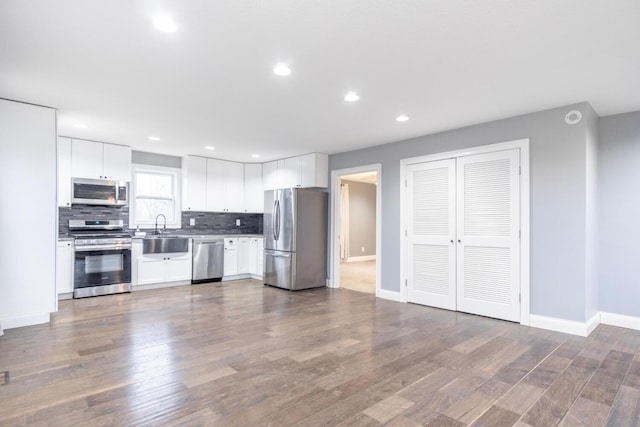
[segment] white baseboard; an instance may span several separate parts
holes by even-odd
[[[359,262],[376,260],[376,255],[369,255],[367,256],[349,257],[344,261],[348,263],[355,262]]]
[[[575,335],[583,337],[587,337],[600,323],[600,313],[597,313],[585,322],[574,321],[531,314],[530,317],[530,325],[528,326]]]
[[[385,299],[398,302],[403,302],[401,293],[399,292],[392,291],[380,289],[376,293],[376,297],[383,299]]]
[[[174,282],[157,283],[142,285],[136,285],[132,286],[132,292],[147,290],[166,288],[173,287],[191,285],[191,281],[176,281]]]
[[[585,322],[586,330],[586,335],[584,336],[589,336],[597,327],[598,326],[602,323],[601,320],[601,314],[602,313],[598,312],[597,313],[593,315],[590,319]]]
[[[605,312],[600,312],[601,318],[601,323],[603,324],[636,330],[640,330],[640,317],[629,316],[625,315],[618,314]]]
[[[50,322],[50,313],[36,313],[32,314],[0,318],[0,324],[2,325],[2,329],[6,330],[20,327],[29,326],[48,323]]]

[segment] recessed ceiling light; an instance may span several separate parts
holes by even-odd
[[[208,150],[213,150],[216,148],[212,146],[205,146],[204,148]]]
[[[74,124],[74,127],[82,129],[84,129],[88,128],[88,125],[79,123],[75,123],[77,124]]]
[[[254,158],[258,158],[261,156],[258,154],[252,154],[251,157]]]
[[[148,139],[154,141],[159,141],[160,139],[159,137],[153,136],[149,136]]]
[[[401,115],[397,117],[396,116],[396,121],[401,122],[405,122],[409,120],[409,117],[405,115]]]
[[[287,76],[291,74],[291,68],[286,65],[287,64],[279,63],[273,68],[273,72],[277,75],[282,76]]]
[[[344,100],[348,102],[354,102],[359,100],[359,96],[354,92],[349,92],[344,96]]]
[[[158,30],[165,32],[176,32],[178,28],[177,24],[168,16],[159,16],[154,19],[153,24]]]

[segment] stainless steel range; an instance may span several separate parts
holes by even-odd
[[[69,229],[75,240],[74,275],[74,298],[80,298],[120,293],[131,292],[131,236],[123,232],[124,224],[122,220],[69,220]]]

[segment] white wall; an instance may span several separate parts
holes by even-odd
[[[2,237],[0,248],[0,323],[4,329],[48,322],[50,313],[55,310],[55,257],[57,233],[56,168],[56,111],[52,109],[0,99],[0,200],[0,230]]]

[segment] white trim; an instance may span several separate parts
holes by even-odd
[[[147,222],[135,223],[136,194],[136,173],[141,172],[146,172],[152,174],[168,174],[173,176],[174,184],[174,213],[175,221],[166,223],[166,228],[171,229],[178,229],[182,228],[182,205],[181,198],[182,184],[181,182],[182,178],[181,169],[171,167],[132,163],[130,190],[129,207],[129,228],[133,229],[139,226],[142,229],[149,229],[154,227],[155,222]]]
[[[584,336],[589,336],[601,323],[601,314],[602,313],[598,312],[597,313],[593,315],[590,319],[585,322],[586,330],[585,329],[586,335]]]
[[[505,150],[520,148],[520,165],[521,169],[520,184],[520,198],[521,202],[520,217],[521,242],[520,259],[520,272],[521,302],[520,325],[532,325],[530,311],[530,194],[529,139],[522,139],[512,141],[486,145],[410,158],[400,160],[400,228],[399,232],[402,240],[400,247],[400,293],[402,302],[407,302],[407,295],[406,282],[407,278],[406,251],[406,242],[404,232],[406,228],[405,219],[405,208],[406,190],[405,186],[407,166],[413,164]]]
[[[401,292],[397,291],[392,291],[381,289],[377,289],[376,292],[376,297],[383,299],[399,302],[407,302],[402,300],[402,297]]]
[[[629,329],[640,330],[640,317],[630,316],[612,313],[606,312],[600,312],[602,324],[610,325]]]
[[[0,319],[0,323],[3,329],[5,330],[27,326],[49,323],[50,321],[50,313],[32,313],[34,314],[21,315],[17,316],[5,317]]]
[[[340,192],[340,186],[341,176],[357,173],[375,171],[377,175],[378,186],[376,184],[376,253],[377,257],[376,268],[376,296],[380,295],[381,287],[381,256],[381,236],[382,232],[381,225],[381,217],[382,195],[381,191],[382,171],[382,167],[381,163],[367,165],[331,171],[330,194],[330,235],[329,258],[329,275],[327,286],[334,288],[340,288],[339,266],[340,264],[340,253],[338,236],[340,231],[336,226],[337,222],[336,219],[339,214],[337,206]]]
[[[583,337],[587,337],[600,323],[600,313],[597,313],[585,322],[574,321],[537,315],[530,314],[530,326],[534,327]]]
[[[132,292],[140,291],[157,289],[175,287],[182,286],[191,285],[191,280],[181,281],[167,282],[155,283],[139,285],[132,286]]]
[[[366,256],[350,257],[349,257],[344,261],[348,263],[357,262],[369,261],[376,260],[376,255],[370,255]]]

